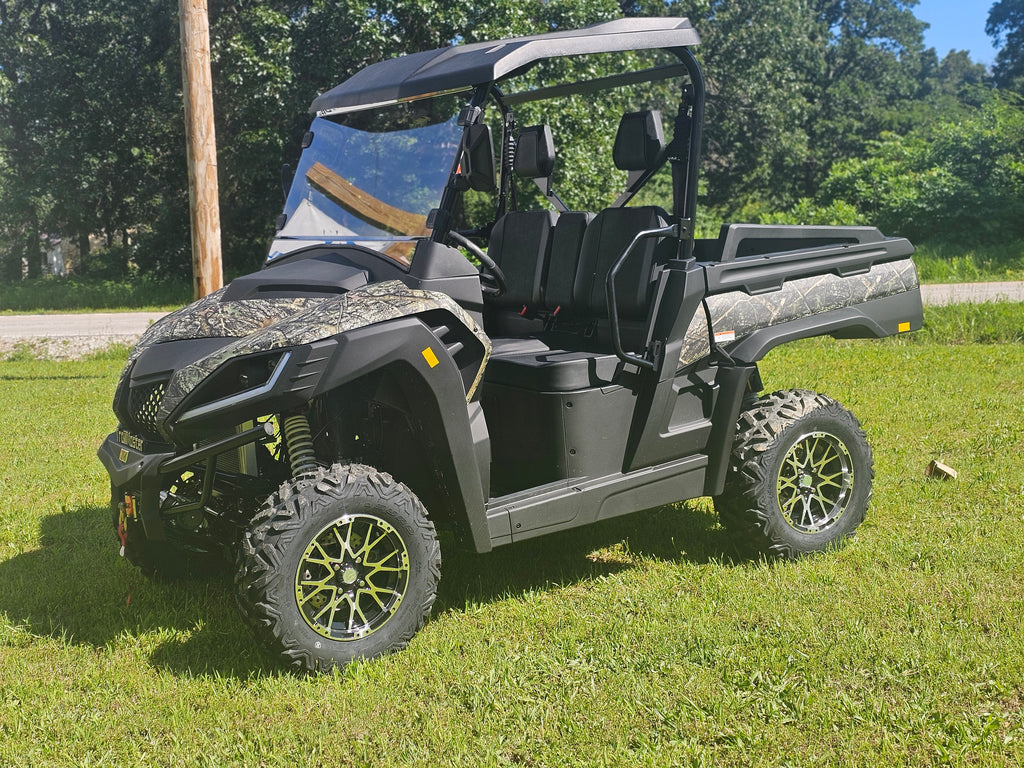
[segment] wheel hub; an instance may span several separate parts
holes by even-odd
[[[395,614],[405,595],[409,584],[409,555],[407,546],[398,531],[385,520],[370,514],[344,515],[326,526],[314,536],[301,555],[296,572],[295,591],[297,605],[305,623],[317,633],[332,640],[347,641],[361,638],[378,630]]]
[[[824,432],[812,432],[798,438],[785,455],[780,465],[777,482],[777,497],[779,506],[786,523],[797,531],[810,534],[817,533],[836,523],[849,503],[854,477],[853,463],[847,446],[834,435]]]

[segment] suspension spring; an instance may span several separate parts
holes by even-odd
[[[283,417],[281,421],[284,438],[288,453],[292,476],[296,477],[301,474],[314,471],[318,466],[315,456],[310,425],[307,416],[302,413],[295,413],[289,416]]]

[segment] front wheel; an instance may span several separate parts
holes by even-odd
[[[310,671],[324,671],[359,658],[370,658],[403,648],[426,620],[434,601],[440,574],[440,551],[435,530],[418,498],[404,485],[367,465],[337,465],[285,483],[253,520],[243,538],[236,578],[238,604],[260,643],[290,666]]]
[[[873,467],[871,449],[855,416],[832,398],[802,389],[765,394],[740,414],[724,493],[714,502],[724,525],[733,533],[741,547],[764,554],[791,558],[829,548],[852,536],[864,517],[872,493]]]

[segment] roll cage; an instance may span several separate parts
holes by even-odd
[[[501,41],[456,46],[412,54],[371,65],[314,100],[310,113],[324,117],[451,93],[466,93],[469,99],[458,120],[464,131],[439,203],[428,219],[429,240],[446,242],[453,225],[453,212],[467,186],[465,165],[483,124],[486,102],[492,98],[501,112],[501,132],[495,221],[513,207],[511,162],[516,128],[512,108],[518,104],[685,76],[672,139],[654,166],[629,177],[628,187],[612,206],[624,206],[667,161],[672,166],[672,222],[679,225],[683,259],[692,256],[699,159],[705,95],[704,79],[699,65],[689,48],[701,41],[688,19],[670,18],[642,19],[632,18],[605,22],[577,30],[568,30]],[[548,60],[566,56],[662,49],[674,55],[679,63],[504,94],[504,83]]]

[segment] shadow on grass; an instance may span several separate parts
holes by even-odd
[[[0,607],[11,623],[41,637],[49,636],[67,643],[103,648],[141,643],[156,645],[148,654],[151,665],[179,674],[196,676],[206,674],[245,678],[275,668],[262,657],[236,611],[230,575],[203,581],[164,583],[148,579],[118,556],[118,546],[107,507],[79,507],[41,519],[41,548],[0,561]]]
[[[701,563],[716,562],[728,565],[745,561],[728,535],[718,524],[714,513],[682,504],[677,504],[613,519],[499,548],[483,556],[449,548],[443,552],[442,581],[434,613],[462,610],[467,606],[515,596],[546,588],[557,588],[636,567],[639,560],[648,559]]]
[[[261,674],[290,674],[264,657],[236,611],[230,573],[212,579],[167,583],[148,579],[118,556],[118,546],[106,507],[80,507],[42,518],[40,548],[0,562],[0,608],[12,622],[35,635],[98,648],[156,642],[149,654],[149,664],[181,676],[213,675],[245,679]],[[678,504],[504,547],[484,556],[445,547],[442,582],[434,613],[461,611],[466,607],[542,589],[555,589],[634,567],[638,559],[729,563],[738,561],[734,549],[712,513]]]

